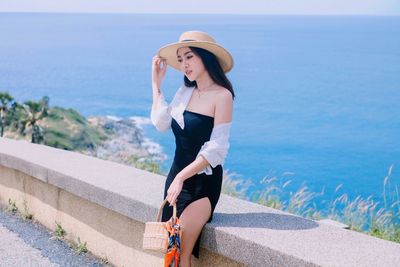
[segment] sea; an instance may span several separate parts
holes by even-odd
[[[106,115],[122,118],[133,118],[140,121],[147,139],[157,144],[166,157],[161,169],[167,172],[172,161],[175,146],[172,132],[158,133],[149,122],[151,100],[151,60],[160,46],[177,41],[181,33],[188,30],[207,31],[234,56],[234,68],[228,75],[236,93],[230,141],[231,146],[223,168],[231,175],[248,183],[249,192],[262,189],[267,179],[274,178],[291,183],[285,189],[294,191],[305,186],[313,192],[324,192],[326,199],[345,192],[350,198],[371,196],[382,202],[385,182],[385,192],[393,191],[400,186],[400,16],[297,16],[251,15],[131,14],[0,13],[0,91],[8,91],[17,101],[38,100],[44,96],[50,96],[50,105],[76,109],[86,116]],[[170,67],[162,86],[166,99],[170,100],[183,81],[183,75]]]

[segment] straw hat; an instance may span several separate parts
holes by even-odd
[[[182,47],[190,46],[204,49],[214,54],[217,58],[222,68],[225,73],[231,70],[233,66],[233,59],[230,53],[223,47],[216,43],[215,39],[206,33],[198,31],[188,31],[181,34],[178,42],[166,45],[160,48],[158,52],[158,55],[166,60],[167,64],[180,71],[180,64],[177,60],[177,50]]]

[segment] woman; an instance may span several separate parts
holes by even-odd
[[[167,221],[172,215],[171,204],[177,203],[177,214],[180,219],[183,230],[180,261],[182,267],[190,266],[190,258],[193,253],[198,259],[200,235],[204,225],[212,220],[212,216],[220,195],[223,173],[222,166],[229,147],[229,133],[231,125],[234,93],[231,83],[224,74],[233,68],[233,59],[229,52],[224,48],[216,43],[212,37],[203,32],[191,31],[182,34],[177,43],[170,44],[161,48],[153,59],[152,66],[152,76],[153,102],[151,114],[151,121],[159,131],[165,131],[171,128],[175,136],[176,144],[175,157],[165,183],[164,196],[171,205],[164,207],[162,220]],[[184,75],[184,85],[178,89],[171,103],[167,105],[161,91],[161,84],[166,72],[167,64],[181,71]]]

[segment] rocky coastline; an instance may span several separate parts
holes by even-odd
[[[44,134],[44,139],[42,144],[58,148],[77,152],[107,160],[129,165],[155,172],[160,173],[160,166],[167,156],[162,153],[161,146],[145,137],[143,129],[141,125],[150,123],[150,119],[141,117],[119,118],[112,116],[92,116],[87,118],[75,110],[58,107],[54,107],[48,109],[48,116],[37,122]],[[16,129],[9,127],[5,129],[4,137],[14,139],[20,139],[30,141],[30,137],[32,133],[32,129],[27,129],[23,135]]]
[[[134,162],[156,162],[161,163],[166,157],[161,151],[160,146],[146,138],[142,129],[134,118],[118,118],[111,116],[95,116],[88,118],[88,122],[94,127],[101,127],[107,134],[107,138],[94,149],[90,149],[82,151],[83,153],[100,158],[130,165]]]

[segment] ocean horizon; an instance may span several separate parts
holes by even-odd
[[[382,200],[383,184],[389,168],[393,168],[389,181],[392,190],[400,183],[400,16],[292,16],[270,15],[192,15],[19,13],[0,13],[0,91],[7,91],[20,102],[50,96],[50,105],[76,109],[85,116],[109,115],[123,118],[134,117],[143,118],[142,126],[147,138],[159,144],[167,158],[161,167],[167,172],[174,154],[174,140],[172,132],[158,133],[148,121],[151,103],[151,59],[159,47],[177,40],[181,32],[194,29],[208,32],[232,53],[235,61],[234,69],[228,73],[236,94],[231,135],[231,146],[224,168],[238,177],[252,182],[252,190],[260,189],[265,177],[280,177],[282,181],[293,180],[288,189],[296,190],[305,184],[313,192],[325,191],[326,197],[330,198],[336,187],[342,183],[339,193],[346,193],[351,197],[373,195],[378,201]],[[183,76],[169,67],[162,89],[168,101],[182,83]]]

